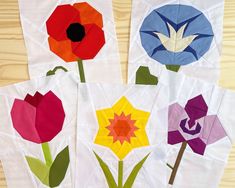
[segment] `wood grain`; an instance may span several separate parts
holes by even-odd
[[[29,79],[27,67],[27,57],[20,22],[18,5],[17,0],[0,0],[0,86],[3,86]],[[225,0],[224,32],[223,53],[221,66],[222,72],[220,81],[220,85],[227,88],[235,90],[235,0]],[[120,51],[121,55],[121,62],[124,79],[126,80],[127,76],[127,66],[128,52],[130,24],[131,0],[113,0],[113,5]],[[230,156],[229,161],[220,185],[220,188],[235,188],[235,147],[234,147]],[[6,184],[3,171],[0,164],[0,188],[5,188]]]

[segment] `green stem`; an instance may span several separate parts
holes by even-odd
[[[119,161],[118,166],[118,188],[122,188],[123,186],[123,161]]]
[[[52,162],[53,162],[52,157],[50,150],[49,144],[46,142],[41,144],[44,156],[45,161],[47,166],[51,166]]]
[[[78,60],[77,62],[78,64],[78,68],[81,82],[84,83],[86,82],[85,77],[84,69],[83,65],[83,61],[82,60]]]
[[[169,184],[172,185],[173,185],[178,169],[179,166],[182,159],[184,153],[187,146],[187,142],[183,142],[179,151],[176,161],[172,170],[172,172],[169,180]]]
[[[49,70],[46,75],[47,76],[55,75],[57,70],[63,70],[64,72],[68,72],[68,70],[62,66],[56,66],[53,70]]]

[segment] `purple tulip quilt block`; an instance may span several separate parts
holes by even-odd
[[[207,146],[214,143],[227,136],[227,135],[217,115],[208,115],[208,106],[205,101],[202,95],[199,95],[189,100],[184,107],[177,103],[172,104],[169,108],[168,112],[168,144],[173,145],[177,144],[182,143],[179,153],[174,166],[170,168],[172,168],[172,173],[168,184],[173,184],[177,171],[187,145],[192,149],[195,154],[204,155]]]

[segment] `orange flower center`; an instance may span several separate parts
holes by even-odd
[[[114,119],[110,119],[110,125],[106,127],[110,132],[108,136],[112,136],[113,138],[113,142],[120,141],[121,144],[123,144],[125,140],[126,141],[130,143],[131,141],[131,137],[135,137],[135,131],[139,129],[135,126],[135,120],[131,120],[131,115],[127,115],[127,116],[123,113],[121,113],[121,115],[114,114]]]

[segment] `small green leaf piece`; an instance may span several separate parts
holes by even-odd
[[[62,66],[58,66],[56,67],[52,70],[49,70],[46,75],[46,76],[50,76],[55,75],[57,70],[63,70],[64,72],[68,72],[68,70]]]
[[[150,72],[149,68],[144,66],[140,66],[136,73],[136,84],[145,85],[157,85],[158,83],[158,78],[150,73]]]
[[[66,174],[70,160],[69,157],[69,150],[68,146],[62,150],[56,157],[54,161],[51,166],[49,176],[49,183],[50,187],[56,187],[60,185],[60,184],[63,180]]]
[[[124,188],[130,188],[132,187],[137,176],[144,163],[147,159],[150,154],[149,154],[145,156],[140,162],[136,164],[129,176],[126,181],[123,187]]]
[[[180,65],[166,65],[166,68],[171,71],[176,72],[178,72],[180,68]]]
[[[35,176],[44,184],[48,186],[49,186],[49,175],[50,167],[48,166],[44,163],[38,159],[32,157],[26,156],[26,159],[31,171],[32,171]]]
[[[117,185],[113,176],[107,164],[94,152],[95,155],[100,165],[100,166],[102,169],[106,179],[109,186],[109,188],[117,188]]]

